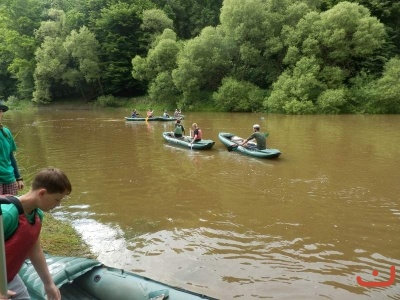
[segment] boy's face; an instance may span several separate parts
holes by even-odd
[[[61,205],[61,202],[64,197],[68,195],[68,193],[67,192],[63,193],[48,193],[46,189],[44,189],[40,192],[41,198],[39,208],[44,211],[47,212]]]

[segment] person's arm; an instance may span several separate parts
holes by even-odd
[[[29,252],[28,256],[32,263],[35,269],[44,285],[45,290],[47,295],[47,299],[52,299],[59,300],[61,299],[61,295],[59,290],[54,283],[54,282],[49,271],[43,251],[41,247],[39,237],[38,239],[32,248]]]
[[[14,172],[14,175],[16,179],[18,185],[18,189],[20,189],[20,190],[24,188],[24,183],[23,179],[20,174],[19,171],[18,167],[17,162],[13,153],[12,151],[10,154],[10,158],[11,164],[13,168]]]
[[[253,138],[253,133],[251,136],[244,140],[241,144],[243,146],[247,144],[247,142]]]
[[[197,130],[195,130],[197,129],[193,130],[193,137],[191,141],[191,143],[192,145],[195,140],[197,136]]]
[[[13,152],[10,152],[10,158],[11,164],[14,170],[14,175],[16,179],[19,179],[21,177],[19,172],[16,160],[14,155]]]

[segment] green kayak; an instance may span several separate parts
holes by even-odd
[[[81,299],[98,300],[110,300],[114,299],[123,300],[194,300],[205,299],[216,300],[216,299],[197,293],[164,284],[142,276],[120,269],[105,266],[97,260],[85,258],[73,257],[62,257],[46,255],[46,260],[51,274],[56,285],[59,287],[63,300]],[[32,300],[47,300],[41,280],[28,259],[24,264],[19,274],[27,287]]]
[[[251,145],[254,147],[244,147],[239,144],[244,141],[244,139],[236,136],[232,133],[228,133],[220,132],[218,136],[220,141],[227,147],[228,151],[234,151],[239,152],[246,155],[259,158],[276,158],[280,156],[281,152],[277,149],[273,149],[269,148],[262,150],[257,149],[255,144]],[[252,143],[247,143],[250,144]]]
[[[168,143],[179,146],[189,149],[198,150],[204,150],[211,149],[215,143],[213,140],[209,140],[203,139],[199,141],[192,144],[190,142],[190,137],[188,136],[180,138],[175,138],[173,132],[163,132],[162,134],[164,138]]]

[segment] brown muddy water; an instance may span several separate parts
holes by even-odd
[[[183,123],[187,130],[194,121],[203,129],[204,138],[216,140],[212,150],[194,151],[169,145],[162,139],[162,132],[172,130],[174,122],[124,122],[130,111],[42,110],[38,112],[11,111],[4,115],[3,123],[12,130],[19,148],[18,159],[26,179],[42,167],[53,166],[63,169],[69,176],[73,185],[73,192],[59,209],[53,211],[54,217],[69,221],[103,263],[135,272],[153,279],[222,299],[400,299],[400,190],[398,177],[400,166],[400,115],[324,116],[292,116],[259,114],[187,113]],[[260,123],[262,130],[269,132],[268,146],[282,151],[281,158],[266,160],[247,157],[235,152],[228,152],[218,139],[218,132],[230,132],[243,137],[250,135],[254,123]],[[390,266],[396,266],[396,282],[386,287],[363,287],[356,280],[357,276],[370,283],[390,281]],[[375,269],[379,272],[377,277],[372,274]]]

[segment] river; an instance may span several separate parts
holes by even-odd
[[[71,179],[73,191],[64,204],[53,212],[55,217],[70,222],[103,263],[135,272],[153,279],[222,299],[400,299],[400,190],[398,177],[400,166],[400,115],[385,115],[293,116],[243,113],[186,113],[183,123],[187,131],[194,121],[203,131],[203,138],[216,141],[212,150],[198,151],[171,146],[162,139],[162,132],[173,130],[174,122],[125,122],[128,110],[87,110],[41,109],[36,112],[9,111],[4,115],[3,124],[11,128],[19,148],[17,158],[27,184],[39,168],[53,166],[63,169]],[[255,123],[270,134],[267,141],[269,147],[278,149],[283,153],[278,159],[270,160],[247,157],[235,152],[228,152],[218,138],[218,132],[230,132],[243,137],[249,136]],[[359,275],[364,282],[385,282],[391,279],[390,266],[396,266],[398,278],[388,287],[363,287],[355,280]],[[374,269],[380,273],[373,276]]]

